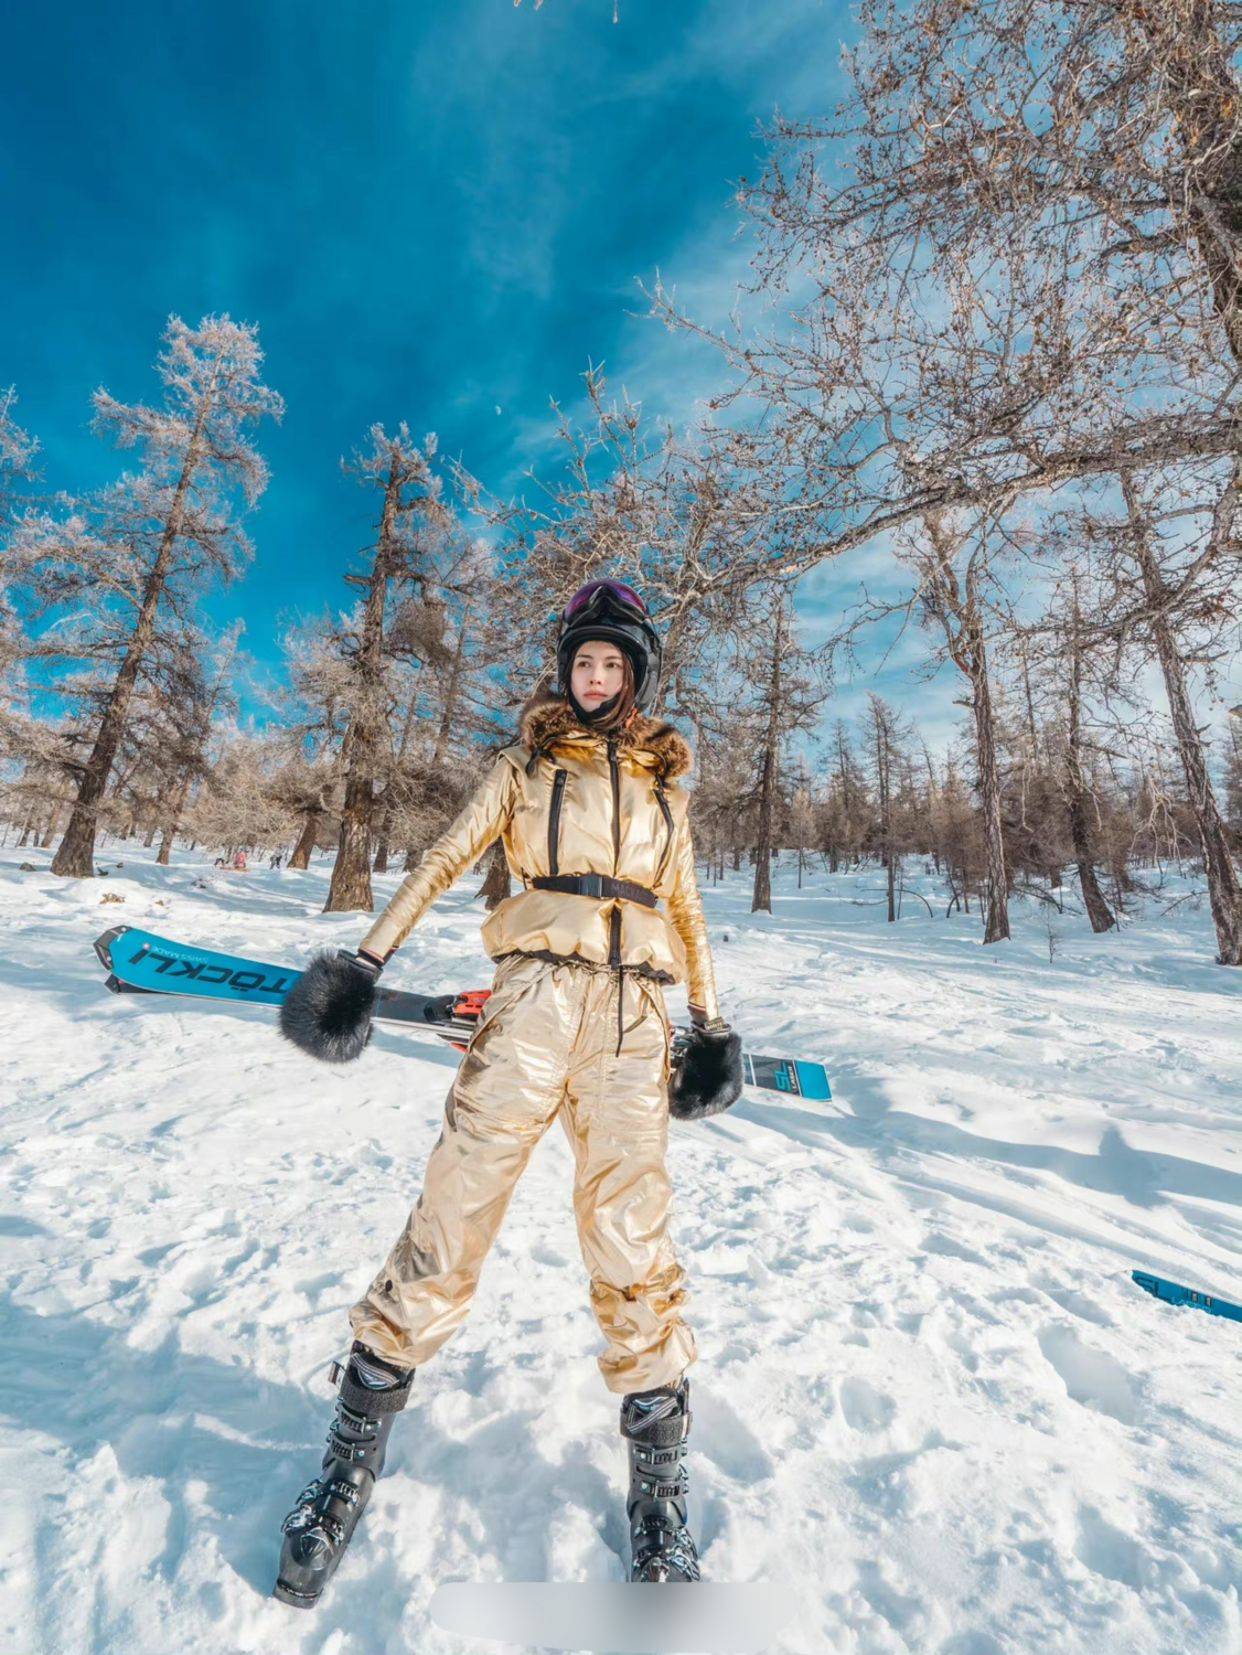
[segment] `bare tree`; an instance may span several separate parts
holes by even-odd
[[[910,736],[909,729],[887,702],[873,692],[869,692],[865,723],[878,816],[877,825],[878,848],[886,873],[887,918],[891,924],[898,918],[897,889],[900,872],[901,849],[895,804],[898,778],[905,756],[904,747]]]
[[[343,787],[341,757],[354,685],[349,663],[341,657],[339,629],[327,616],[290,624],[279,641],[286,674],[272,708],[284,735],[285,758],[270,781],[276,798],[297,819],[296,841],[287,865],[290,870],[304,871],[329,828],[337,823],[339,800]]]
[[[243,623],[237,621],[227,632],[220,645],[214,678],[204,684],[205,693],[197,697],[177,722],[175,739],[168,764],[161,766],[162,784],[159,794],[161,841],[156,859],[157,865],[169,866],[171,852],[192,787],[206,776],[209,762],[208,749],[214,720],[220,713],[235,714],[238,705],[229,688],[229,678],[235,663]]]
[[[94,396],[96,429],[113,433],[120,446],[141,448],[144,467],[96,497],[84,512],[27,518],[8,550],[10,570],[30,590],[30,613],[67,620],[33,646],[36,656],[86,659],[109,671],[91,692],[98,705],[88,750],[80,761],[72,814],[51,868],[73,878],[91,875],[97,818],[137,686],[160,671],[175,670],[169,639],[176,630],[185,638],[186,605],[211,575],[231,578],[250,551],[231,500],[237,490],[253,506],[266,484],[266,466],[246,438],[245,427],[266,416],[280,418],[283,404],[258,378],[262,359],[255,328],[208,316],[194,330],[172,316],[157,367],[165,391],[162,407],[121,404],[101,388]]]
[[[1116,917],[1108,903],[1096,874],[1096,816],[1098,808],[1093,787],[1089,784],[1084,725],[1084,680],[1090,653],[1085,636],[1081,600],[1081,575],[1077,567],[1071,567],[1068,580],[1069,594],[1067,614],[1054,622],[1053,633],[1060,659],[1064,708],[1062,752],[1062,788],[1081,893],[1093,931],[1100,934],[1116,926]]]
[[[6,524],[17,508],[18,483],[32,478],[35,458],[39,444],[17,423],[13,412],[18,400],[15,387],[0,388],[0,525]]]
[[[855,862],[861,854],[870,804],[867,791],[867,781],[853,750],[848,729],[844,721],[837,718],[826,749],[824,799],[820,814],[820,845],[829,857],[829,872],[837,872],[842,861]]]
[[[348,626],[344,641],[353,679],[350,718],[343,751],[345,786],[338,853],[324,912],[372,909],[371,859],[377,777],[383,762],[388,697],[385,668],[385,623],[390,587],[422,589],[425,578],[425,528],[440,515],[440,482],[430,467],[437,447],[433,436],[417,447],[403,422],[391,437],[378,423],[370,429],[370,448],[357,451],[344,468],[380,494],[380,512],[370,566],[364,574],[345,576],[364,593],[357,619]]]
[[[748,716],[757,737],[758,774],[754,789],[756,809],[755,873],[751,911],[772,911],[771,864],[778,807],[782,789],[782,754],[791,735],[811,728],[826,692],[817,680],[811,654],[800,645],[790,611],[790,594],[780,586],[769,590],[758,589],[739,610],[735,624],[735,643],[739,653],[740,676],[753,692]]]
[[[1163,9],[1098,0],[1076,7],[1031,6],[1023,0],[865,0],[862,47],[850,56],[851,93],[835,118],[774,122],[765,174],[739,193],[757,228],[756,287],[768,296],[794,291],[793,322],[750,338],[697,326],[657,289],[655,312],[716,342],[737,374],[718,402],[742,412],[755,402],[766,417],[721,436],[732,454],[776,477],[772,566],[787,573],[911,525],[983,541],[1037,525],[1061,493],[1084,502],[1098,488],[1183,489],[1186,477],[1212,477],[1220,502],[1233,491],[1242,395],[1242,92],[1235,67],[1242,34],[1237,11],[1218,0],[1178,0]],[[1005,933],[1003,848],[984,707],[990,686],[972,644],[985,636],[967,624],[960,649],[976,706],[976,739],[987,812],[989,935]],[[1206,852],[1219,893],[1232,881],[1215,846]],[[1217,916],[1223,959],[1231,956],[1236,925]],[[1197,769],[1190,791],[1208,809]]]
[[[588,409],[580,425],[554,404],[560,465],[549,481],[529,473],[535,502],[493,500],[476,479],[458,468],[459,483],[477,511],[510,539],[502,603],[513,625],[513,651],[504,673],[513,683],[546,676],[553,662],[557,612],[575,589],[594,577],[609,574],[635,582],[655,616],[663,637],[665,671],[655,712],[667,707],[691,713],[695,706],[695,676],[738,596],[762,562],[759,543],[768,520],[760,506],[761,486],[692,435],[683,436],[645,416],[640,402],[611,398],[603,372],[593,367],[584,375]]]
[[[1127,514],[1124,544],[1139,567],[1146,610],[1145,618],[1164,680],[1177,746],[1198,831],[1218,945],[1218,960],[1223,964],[1242,965],[1242,891],[1210,777],[1203,741],[1193,710],[1182,649],[1178,646],[1173,623],[1179,595],[1184,596],[1188,583],[1182,582],[1182,594],[1166,579],[1156,552],[1159,512],[1127,475],[1122,482]],[[1229,559],[1219,558],[1228,579],[1229,564],[1235,572],[1241,562],[1234,527],[1237,491],[1231,486],[1222,498],[1208,547],[1215,554],[1228,547]]]

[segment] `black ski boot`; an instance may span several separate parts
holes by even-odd
[[[338,1565],[369,1498],[374,1483],[382,1470],[388,1437],[397,1413],[407,1404],[414,1370],[400,1370],[355,1341],[346,1368],[334,1365],[334,1378],[339,1378],[338,1397],[320,1475],[305,1487],[282,1526],[284,1535],[278,1579],[272,1594],[286,1604],[309,1609],[316,1603]]]
[[[621,1430],[628,1443],[631,1477],[627,1504],[631,1537],[631,1582],[693,1582],[701,1579],[696,1547],[686,1525],[688,1478],[684,1458],[691,1420],[688,1378],[683,1377],[679,1385],[624,1395],[621,1411]]]

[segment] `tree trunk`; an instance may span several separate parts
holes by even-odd
[[[758,834],[755,856],[755,874],[751,911],[772,912],[771,895],[771,861],[774,796],[776,786],[781,690],[781,675],[783,608],[783,598],[778,601],[775,622],[773,654],[768,690],[768,718],[764,747],[759,799]]]
[[[58,830],[60,820],[62,812],[61,807],[58,803],[53,810],[46,829],[40,841],[40,848],[50,848]]]
[[[971,675],[972,699],[979,764],[979,785],[983,814],[986,866],[984,890],[985,922],[984,943],[989,944],[1011,937],[1007,907],[1008,882],[1004,853],[1000,783],[995,741],[995,729],[987,667],[986,651],[981,634],[976,630],[970,646],[974,669]]]
[[[752,912],[761,911],[771,912],[771,841],[774,756],[770,745],[766,745],[763,758],[757,830],[758,841],[754,851],[755,872],[752,896]]]
[[[334,865],[329,894],[323,912],[373,910],[373,897],[370,877],[371,821],[374,802],[371,768],[364,758],[356,756],[345,790],[337,858]]]
[[[313,851],[324,812],[320,807],[313,807],[307,811],[302,832],[287,865],[290,870],[306,870],[309,866],[310,858]]]
[[[979,575],[973,564],[967,570],[964,592],[953,565],[955,544],[941,516],[929,513],[924,519],[933,552],[924,572],[938,601],[951,659],[970,682],[979,770],[978,787],[983,816],[985,855],[984,897],[985,945],[1010,937],[1007,906],[1008,880],[1004,854],[1000,782],[986,648],[980,616]]]
[[[1070,828],[1075,850],[1076,864],[1080,887],[1087,913],[1094,932],[1099,934],[1116,926],[1116,920],[1099,883],[1095,870],[1089,821],[1090,800],[1084,792],[1071,793],[1069,804]]]
[[[1115,926],[1116,920],[1099,884],[1094,865],[1094,851],[1091,827],[1091,802],[1081,762],[1081,650],[1077,634],[1077,603],[1075,603],[1074,619],[1075,634],[1071,642],[1066,759],[1066,787],[1069,822],[1081,892],[1093,932],[1102,933]]]
[[[876,704],[876,762],[882,857],[886,871],[887,923],[895,923],[897,917],[895,899],[896,858],[892,841],[892,833],[889,754],[887,738],[887,717]]]
[[[165,823],[160,847],[156,860],[157,865],[168,866],[170,862],[170,853],[188,796],[191,780],[189,776],[185,776],[176,789]]]
[[[158,607],[184,518],[186,495],[198,464],[202,429],[209,409],[209,398],[203,397],[157,554],[145,584],[141,608],[120,669],[109,693],[92,752],[86,762],[68,826],[51,865],[52,872],[67,877],[92,877],[98,811],[124,730],[129,703],[154,630]]]
[[[381,722],[383,624],[400,489],[395,457],[389,471],[375,557],[369,581],[358,660],[359,692],[345,743],[346,782],[338,851],[324,913],[373,909],[370,869],[373,820]]]
[[[372,870],[376,875],[388,872],[389,854],[389,837],[392,814],[391,807],[385,807],[379,831],[377,845]]]
[[[470,608],[468,604],[462,615],[439,728],[431,762],[434,771],[444,762],[450,736],[455,724],[457,704],[459,697]]]
[[[1194,718],[1184,667],[1162,605],[1168,593],[1150,544],[1145,524],[1138,520],[1134,537],[1135,552],[1140,565],[1146,595],[1152,607],[1152,631],[1164,680],[1190,803],[1197,825],[1219,951],[1218,963],[1242,966],[1242,891],[1232,859],[1226,831],[1214,795],[1200,733]],[[1127,484],[1127,496],[1133,521],[1137,514],[1137,504]]]

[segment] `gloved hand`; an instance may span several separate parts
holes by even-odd
[[[280,1007],[279,1022],[282,1034],[301,1049],[325,1062],[342,1063],[358,1058],[371,1037],[376,984],[384,963],[371,955],[341,950],[316,954]]]
[[[669,1110],[672,1118],[694,1120],[717,1114],[731,1107],[740,1096],[743,1082],[741,1037],[720,1017],[707,1021],[701,1008],[690,1005],[693,1027],[675,1050],[669,1089]]]

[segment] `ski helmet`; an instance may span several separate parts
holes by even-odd
[[[557,646],[558,694],[568,695],[574,654],[580,644],[595,638],[616,643],[629,656],[634,672],[634,701],[639,710],[646,710],[656,695],[662,668],[662,645],[643,598],[631,587],[614,579],[599,579],[582,586],[570,599],[561,614]]]

